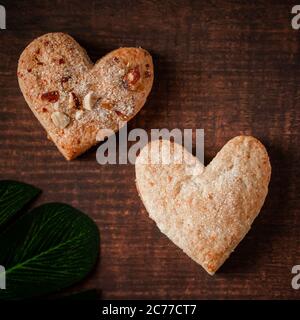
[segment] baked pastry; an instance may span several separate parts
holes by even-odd
[[[151,55],[146,50],[139,48],[121,48],[111,52],[102,58],[94,65],[89,58],[85,50],[69,35],[62,33],[49,33],[38,38],[28,45],[20,57],[18,67],[18,78],[20,87],[26,101],[33,112],[63,155],[69,160],[73,159],[104,138],[110,130],[117,131],[122,124],[134,117],[143,106],[151,89],[154,75]]]
[[[238,136],[229,141],[215,157],[208,166],[204,167],[197,159],[181,146],[165,140],[158,140],[151,142],[142,149],[136,161],[136,183],[139,194],[150,216],[156,223],[159,229],[163,233],[189,256],[203,267],[210,275],[214,274],[244,237],[249,230],[253,221],[260,211],[268,192],[271,170],[268,154],[264,146],[255,138],[248,136]]]

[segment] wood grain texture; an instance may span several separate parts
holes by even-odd
[[[0,113],[1,143],[0,174],[2,179],[16,179],[36,185],[45,191],[37,202],[56,201],[67,202],[89,214],[102,230],[101,260],[89,278],[71,289],[101,288],[104,298],[193,298],[198,299],[259,298],[300,298],[300,292],[291,288],[291,266],[300,263],[300,219],[299,174],[300,112],[299,108],[300,86],[299,32],[291,28],[291,11],[294,1],[115,1],[65,1],[61,0],[29,1],[0,1],[7,9],[7,30],[0,31]],[[120,46],[141,46],[150,51],[154,58],[156,74],[154,87],[147,103],[139,115],[129,123],[129,128],[204,128],[206,157],[207,163],[229,139],[239,134],[251,134],[260,139],[268,149],[273,169],[269,195],[263,208],[252,229],[214,278],[210,276],[160,233],[145,211],[136,191],[134,180],[134,169],[133,165],[101,166],[96,162],[94,148],[74,162],[66,162],[51,142],[46,139],[45,133],[27,106],[19,90],[16,75],[18,57],[28,43],[37,36],[54,31],[69,32],[88,52],[93,60]]]

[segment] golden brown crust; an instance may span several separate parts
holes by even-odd
[[[136,162],[136,183],[139,194],[150,216],[154,220],[161,231],[165,234],[190,257],[202,266],[209,274],[214,274],[228,257],[249,230],[253,221],[258,214],[263,204],[268,191],[271,169],[268,155],[263,145],[256,138],[245,136],[239,136],[229,141],[206,168],[194,157],[179,145],[175,145],[171,147],[171,154],[177,156],[183,153],[188,164],[148,164],[147,155],[159,145],[161,154],[170,147],[170,141],[154,141],[147,145],[141,152]]]
[[[102,129],[110,129],[117,131],[121,122],[128,121],[137,114],[144,104],[151,89],[154,76],[152,58],[146,50],[139,48],[122,48],[112,51],[101,59],[94,65],[90,60],[85,50],[69,35],[62,33],[49,33],[38,38],[28,45],[19,59],[18,72],[19,85],[27,103],[63,155],[69,160],[73,159],[97,143],[97,135],[101,136]],[[91,92],[95,98],[91,106],[90,110],[84,109],[84,98]]]

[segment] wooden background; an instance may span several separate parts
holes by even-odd
[[[1,0],[7,11],[7,30],[0,30],[0,173],[2,179],[16,179],[39,186],[44,191],[36,204],[48,201],[61,201],[71,204],[89,214],[97,223],[101,232],[101,260],[87,280],[73,287],[72,291],[88,288],[97,288],[102,291],[103,298],[194,298],[198,299],[257,298],[300,298],[300,292],[291,288],[291,267],[300,263],[300,187],[299,176],[300,110],[300,53],[299,40],[300,32],[291,28],[291,9],[295,1],[123,1],[62,1],[23,1]],[[145,107],[129,124],[129,128],[205,128],[206,162],[210,161],[220,148],[231,138],[240,134],[251,134],[260,139],[267,147],[273,168],[270,191],[262,211],[248,235],[216,275],[211,277],[159,232],[154,223],[149,219],[136,191],[133,165],[101,166],[96,162],[94,148],[73,162],[66,162],[51,142],[27,106],[18,87],[16,72],[18,58],[25,46],[37,36],[54,31],[63,31],[71,34],[88,52],[94,61],[107,52],[121,46],[142,46],[152,53],[155,63],[155,85]]]

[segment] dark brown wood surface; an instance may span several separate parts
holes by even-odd
[[[101,232],[101,259],[92,274],[84,281],[70,290],[77,291],[87,287],[101,289],[103,298],[194,298],[198,299],[257,298],[300,298],[300,292],[291,288],[291,266],[300,263],[300,184],[299,180],[300,132],[300,31],[292,30],[291,23],[293,1],[88,1],[49,1],[23,1],[1,0],[7,11],[7,30],[0,30],[0,179],[15,179],[34,184],[44,190],[36,204],[49,201],[64,201],[82,210],[95,220]],[[121,46],[142,46],[153,54],[155,65],[155,84],[147,103],[139,114],[129,123],[129,129],[134,128],[203,128],[205,132],[206,163],[210,161],[222,146],[231,138],[240,134],[251,134],[260,139],[267,147],[273,168],[270,190],[264,207],[249,233],[214,278],[210,276],[164,236],[149,218],[138,196],[135,186],[134,165],[99,165],[96,161],[94,148],[73,162],[65,161],[54,145],[46,139],[46,134],[27,106],[18,87],[16,72],[18,58],[25,46],[37,36],[54,31],[68,32],[86,49],[94,61],[107,52]]]

